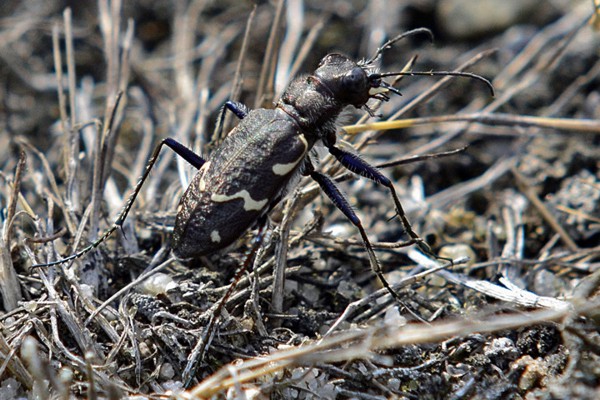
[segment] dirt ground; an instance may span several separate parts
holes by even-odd
[[[0,5],[0,200],[2,231],[0,242],[0,399],[230,398],[235,399],[600,399],[600,298],[600,171],[599,18],[592,0],[474,2],[455,0],[258,2],[214,1],[43,2],[4,0]],[[169,245],[180,198],[196,170],[168,149],[162,150],[125,221],[103,242],[81,257],[55,266],[33,267],[65,258],[100,238],[113,224],[141,176],[156,144],[172,137],[207,158],[223,139],[215,127],[222,105],[231,98],[253,108],[271,108],[294,75],[313,73],[323,55],[337,51],[357,60],[369,59],[386,40],[416,28],[430,28],[434,41],[422,30],[395,43],[376,60],[378,71],[464,71],[478,76],[401,76],[387,102],[370,101],[371,114],[350,107],[339,120],[338,143],[376,166],[391,179],[413,228],[433,251],[426,255],[419,246],[393,246],[408,239],[388,189],[348,172],[320,146],[311,156],[320,171],[335,179],[362,221],[386,278],[397,295],[393,298],[373,272],[359,232],[307,176],[270,212],[267,230],[251,229],[227,249],[192,261],[174,260]],[[397,121],[395,125],[360,127],[364,122]],[[228,114],[222,132],[228,132],[238,122]],[[494,94],[479,77],[492,81]]]

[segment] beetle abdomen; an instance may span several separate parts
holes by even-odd
[[[223,143],[196,175],[180,201],[172,242],[172,246],[176,256],[183,258],[190,258],[208,254],[224,248],[233,243],[279,200],[291,179],[296,175],[308,151],[312,146],[292,119],[282,111],[261,109],[251,111],[227,137]]]

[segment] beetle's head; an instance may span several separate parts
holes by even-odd
[[[325,56],[321,61],[314,75],[319,84],[326,88],[335,100],[341,103],[352,105],[357,108],[364,107],[369,99],[374,98],[385,101],[389,99],[385,93],[391,91],[400,94],[397,90],[387,83],[382,80],[380,74],[375,73],[371,67],[362,63],[357,63],[345,56],[337,53],[333,53]]]

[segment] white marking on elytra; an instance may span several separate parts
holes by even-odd
[[[205,191],[206,185],[206,183],[204,179],[204,176],[209,167],[210,163],[210,161],[207,161],[201,168],[201,174],[202,174],[198,184],[198,188],[201,192]]]
[[[244,210],[248,211],[255,210],[261,210],[267,203],[268,199],[260,200],[255,200],[251,197],[249,192],[246,190],[242,190],[230,196],[222,194],[218,194],[214,193],[211,196],[211,200],[217,202],[226,202],[238,198],[244,199]]]
[[[219,232],[217,230],[213,230],[210,235],[212,242],[218,243],[222,240],[221,239]]]
[[[302,154],[297,160],[295,160],[290,163],[282,164],[274,164],[272,168],[273,173],[280,176],[284,176],[293,170],[304,157],[308,148],[308,144],[306,139],[302,133],[298,136],[301,141],[304,147]]]

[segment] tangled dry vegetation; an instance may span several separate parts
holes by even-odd
[[[0,199],[3,227],[1,239],[0,398],[66,399],[71,398],[354,398],[359,399],[416,398],[599,398],[600,345],[598,307],[600,220],[600,109],[597,17],[591,1],[555,1],[531,8],[525,19],[469,36],[452,32],[432,0],[392,2],[315,1],[252,5],[236,1],[124,2],[101,0],[64,9],[62,1],[4,1],[0,7],[0,130]],[[193,171],[169,151],[163,152],[122,228],[88,255],[54,268],[32,268],[33,264],[59,259],[92,242],[112,223],[138,179],[156,142],[170,136],[206,155],[218,144],[213,124],[225,99],[238,99],[253,107],[270,107],[292,75],[313,70],[321,56],[335,50],[357,58],[370,56],[385,38],[424,24],[436,32],[434,45],[418,35],[402,41],[382,56],[382,71],[399,71],[417,54],[414,70],[465,70],[491,78],[497,94],[493,98],[478,80],[405,76],[396,86],[403,94],[380,106],[376,121],[401,121],[395,130],[354,127],[368,120],[357,110],[345,115],[346,132],[339,135],[372,162],[379,165],[411,156],[469,147],[450,156],[381,168],[394,181],[413,226],[439,255],[456,260],[454,265],[430,259],[415,249],[388,246],[405,239],[387,191],[346,173],[328,157],[321,156],[320,169],[339,180],[375,242],[385,274],[403,300],[393,300],[374,277],[356,231],[308,179],[271,213],[272,229],[257,256],[252,274],[246,271],[222,309],[216,310],[239,266],[245,263],[256,232],[249,232],[229,251],[185,264],[171,259],[168,245],[178,201]],[[502,17],[482,10],[478,16]]]

